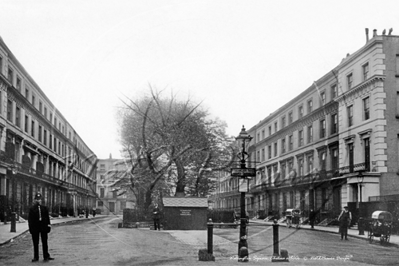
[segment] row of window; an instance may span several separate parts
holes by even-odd
[[[57,118],[54,114],[54,120],[53,118],[53,114],[50,110],[49,112],[48,109],[40,99],[38,105],[37,104],[36,100],[36,96],[33,91],[34,90],[30,91],[29,86],[25,84],[24,96],[35,108],[39,110],[40,114],[42,115],[48,120],[63,134],[65,134],[65,127],[61,122],[61,120],[57,121]],[[15,79],[15,88],[18,92],[22,94],[23,93],[22,86],[22,80],[17,73],[16,75],[13,70],[9,65],[7,74],[7,78],[12,85],[14,86],[14,77]],[[0,57],[0,73],[2,73],[3,60],[1,56]],[[71,139],[71,132],[69,132],[69,139]]]
[[[282,129],[294,122],[294,112],[290,111],[286,117],[285,113],[280,119],[281,123],[280,124],[280,129]],[[338,95],[338,88],[337,84],[333,84],[330,88],[330,101],[334,100]],[[327,101],[326,94],[326,90],[319,91],[317,87],[318,94],[320,101],[320,106],[325,105]],[[270,136],[274,133],[278,132],[279,129],[277,120],[273,124],[268,126],[268,136]],[[369,76],[369,64],[365,63],[362,67],[362,78],[364,82]],[[353,73],[349,73],[346,78],[347,86],[348,90],[352,88],[353,84]],[[309,99],[306,103],[307,114],[310,114],[313,110],[314,106],[313,105],[313,99]],[[297,119],[301,119],[305,114],[305,109],[303,104],[298,105],[298,115]],[[257,141],[259,141],[266,138],[266,131],[264,128],[261,132],[257,133]],[[369,119],[369,102],[367,102],[365,106],[365,110],[367,107],[367,114],[365,114],[365,119]]]

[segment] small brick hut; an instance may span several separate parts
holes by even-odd
[[[164,230],[203,230],[207,228],[207,222],[208,200],[207,198],[191,197],[164,197],[163,200]]]

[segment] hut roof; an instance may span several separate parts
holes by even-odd
[[[203,197],[202,198],[196,197],[164,197],[163,199],[163,203],[164,207],[208,207],[208,199]]]

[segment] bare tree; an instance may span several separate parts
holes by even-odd
[[[173,95],[169,98],[162,97],[161,93],[150,89],[150,96],[145,96],[136,100],[124,99],[120,114],[120,130],[122,142],[126,156],[130,161],[130,177],[125,184],[136,190],[136,194],[140,199],[139,190],[145,191],[143,198],[145,210],[151,203],[151,196],[156,188],[168,185],[173,187],[176,195],[187,194],[198,196],[206,195],[213,185],[212,170],[221,170],[227,167],[233,161],[231,143],[225,132],[226,124],[218,120],[210,120],[207,112],[201,109],[200,104],[194,104],[190,100],[180,101]]]

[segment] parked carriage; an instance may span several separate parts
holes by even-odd
[[[285,213],[287,225],[287,227],[291,227],[294,226],[297,228],[301,227],[300,226],[300,221],[301,211],[298,209],[287,209]]]
[[[370,243],[374,240],[374,237],[379,237],[380,239],[380,243],[387,243],[390,241],[390,237],[392,228],[392,223],[393,219],[391,213],[386,211],[376,211],[372,213],[372,220],[370,223],[369,227],[368,236]]]

